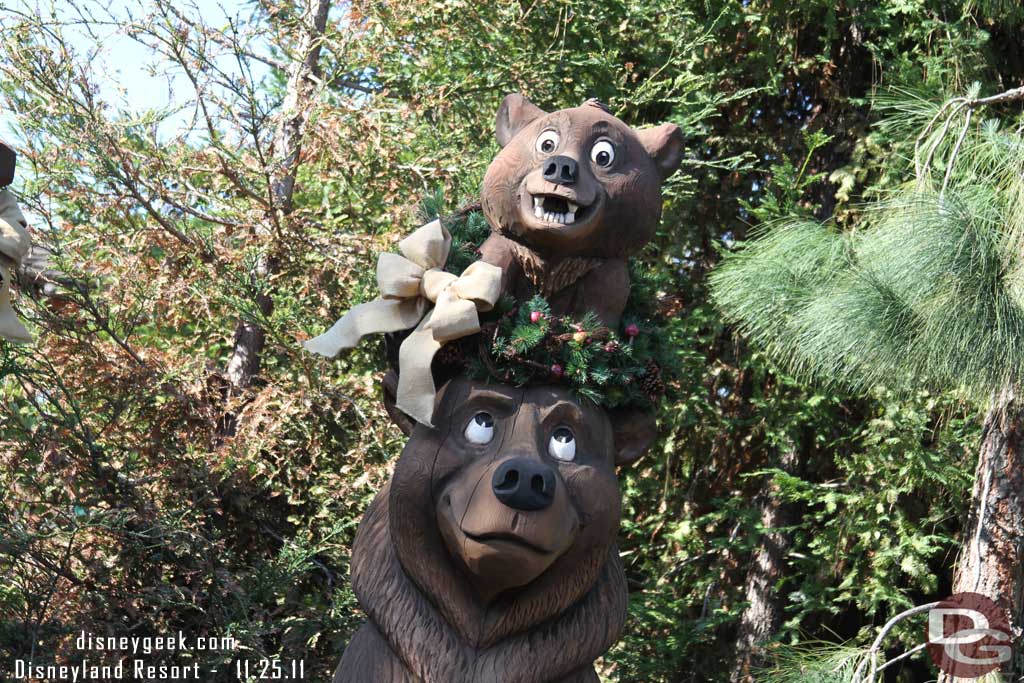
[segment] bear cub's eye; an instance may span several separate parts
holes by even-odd
[[[563,461],[570,461],[574,460],[576,451],[576,441],[572,431],[568,428],[563,426],[555,429],[549,442],[549,453],[553,458]]]
[[[494,429],[494,421],[492,416],[486,412],[478,412],[469,422],[465,430],[465,438],[472,443],[482,445],[487,444],[493,439]]]
[[[560,138],[557,132],[553,130],[546,130],[540,134],[536,142],[536,148],[538,152],[549,154],[557,148]]]
[[[591,149],[591,158],[593,162],[602,167],[608,167],[614,162],[615,156],[615,149],[613,144],[607,140],[598,140]]]

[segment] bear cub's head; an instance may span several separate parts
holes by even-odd
[[[621,509],[615,466],[635,459],[647,449],[656,433],[653,417],[634,411],[609,411],[580,401],[564,388],[486,385],[458,377],[443,388],[435,416],[436,430],[417,424],[396,467],[391,490],[392,509],[402,521],[420,527],[403,561],[409,568],[425,560],[423,540],[438,532],[451,563],[469,580],[484,604],[512,589],[566,592],[568,585],[581,592],[593,581],[616,537]]]
[[[652,237],[661,215],[661,183],[677,170],[682,158],[682,131],[673,123],[636,131],[615,117],[594,99],[579,107],[547,113],[516,93],[505,98],[497,114],[496,137],[502,148],[485,175],[481,195],[482,209],[495,230],[546,255],[621,257],[634,253]]]

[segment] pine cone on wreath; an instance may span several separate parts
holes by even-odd
[[[640,385],[642,389],[652,401],[661,396],[665,390],[665,386],[661,376],[661,368],[652,360],[648,360],[646,365],[644,374],[640,379]]]

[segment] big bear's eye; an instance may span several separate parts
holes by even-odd
[[[487,444],[493,439],[494,429],[494,421],[492,416],[486,412],[478,412],[468,423],[465,430],[465,438],[472,443],[482,445]]]
[[[614,162],[615,156],[615,149],[612,143],[607,140],[598,140],[591,149],[591,158],[593,162],[599,166],[607,168]]]
[[[557,148],[560,138],[557,132],[553,130],[546,130],[540,134],[536,142],[536,151],[546,154],[549,154]]]
[[[549,442],[549,453],[553,458],[563,461],[570,461],[574,460],[576,452],[576,441],[572,431],[568,428],[563,426],[555,429]]]

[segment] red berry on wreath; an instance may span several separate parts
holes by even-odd
[[[636,324],[630,323],[625,329],[625,334],[629,337],[633,338],[638,336],[640,332],[639,328]]]
[[[532,323],[536,324],[544,317],[542,312],[538,311],[532,311],[530,315],[531,324]]]
[[[564,370],[562,366],[558,364],[552,364],[550,368],[551,373],[556,377],[560,377],[564,374]]]

